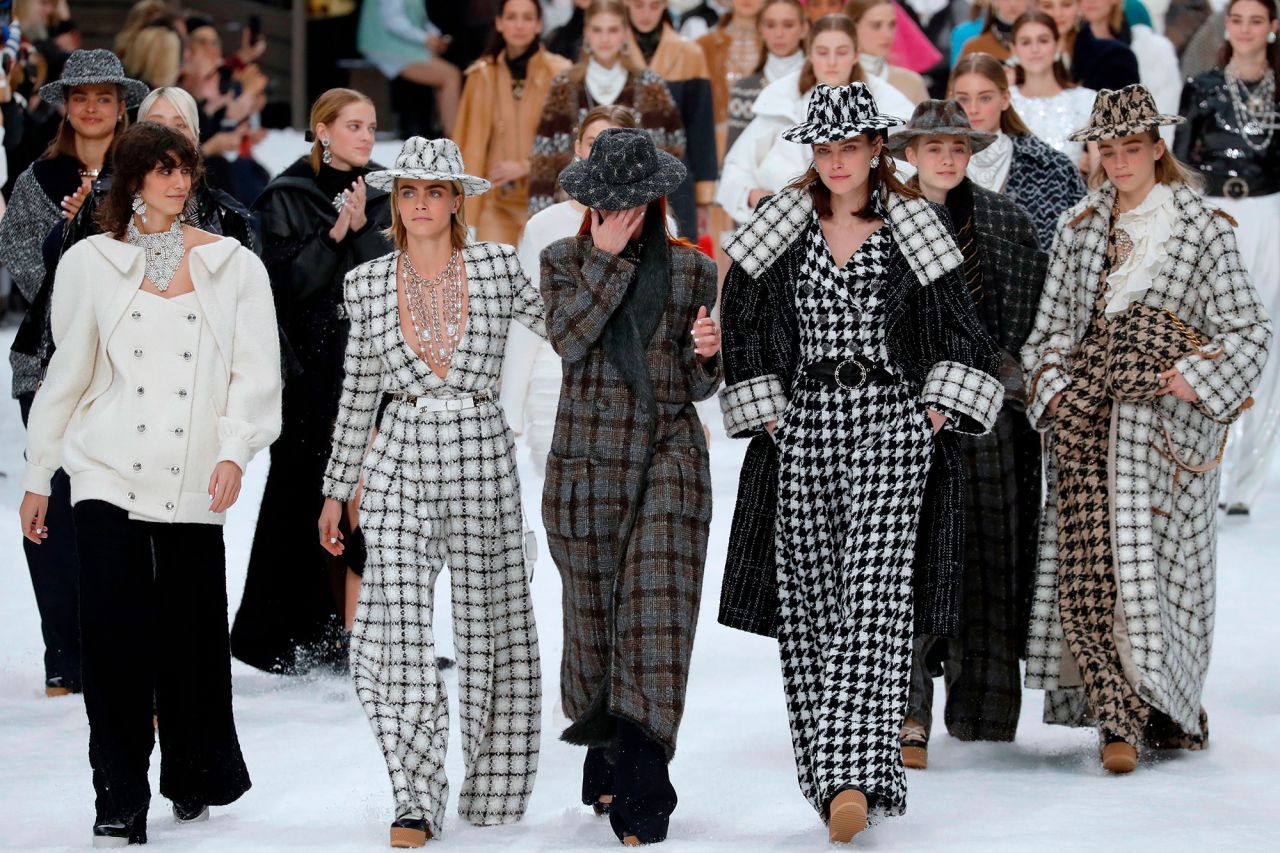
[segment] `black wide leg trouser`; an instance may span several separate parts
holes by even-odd
[[[251,785],[235,731],[232,704],[224,546],[221,526],[133,521],[123,509],[93,499],[74,506],[76,533],[81,561],[80,601],[85,705],[90,727],[90,753],[98,821],[132,816],[149,804],[150,791],[147,773],[154,741],[153,700],[161,748],[160,794],[170,799],[221,806],[238,799]]]
[[[669,779],[667,755],[664,746],[650,738],[634,722],[621,718],[615,718],[617,727],[612,743],[607,746],[589,748],[585,759],[582,790],[584,804],[595,804],[601,795],[614,795],[609,814],[611,825],[619,839],[635,834],[642,843],[657,843],[666,839],[670,816],[679,801]]]

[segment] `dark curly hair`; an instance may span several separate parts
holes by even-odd
[[[124,238],[132,210],[133,197],[141,190],[147,175],[157,168],[186,168],[190,169],[193,191],[199,182],[202,172],[202,161],[199,153],[191,141],[181,133],[168,127],[150,122],[140,122],[130,127],[116,137],[111,155],[112,169],[112,183],[96,213],[96,221],[103,231],[119,239]]]

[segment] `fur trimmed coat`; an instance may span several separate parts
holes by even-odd
[[[913,583],[916,633],[947,636],[956,633],[963,559],[965,464],[956,433],[984,434],[993,426],[1004,397],[997,375],[1000,363],[999,348],[979,324],[960,271],[963,259],[950,234],[944,211],[926,201],[889,195],[885,220],[894,237],[883,281],[889,357],[926,404],[950,415],[936,439],[918,529]],[[767,636],[776,636],[778,605],[774,539],[777,499],[778,455],[764,425],[783,414],[798,365],[798,330],[794,292],[806,247],[802,238],[813,208],[808,191],[787,189],[760,203],[752,217],[723,246],[734,262],[724,285],[722,315],[726,386],[720,398],[728,435],[750,439],[740,478],[720,602],[719,621],[727,626]]]
[[[588,234],[554,242],[542,252],[540,287],[546,307],[548,340],[563,360],[563,376],[555,429],[547,465],[542,509],[549,549],[563,580],[564,645],[560,676],[562,705],[572,724],[562,738],[578,745],[601,746],[610,742],[615,716],[631,720],[671,755],[675,749],[700,601],[711,509],[711,482],[704,434],[693,403],[713,396],[721,381],[719,356],[702,362],[695,353],[690,332],[700,307],[715,307],[717,284],[715,264],[687,244],[670,246],[669,294],[663,305],[628,296],[642,266],[596,248]],[[638,327],[657,320],[651,338],[643,342]]]
[[[1201,735],[1201,697],[1209,661],[1215,609],[1218,462],[1228,423],[1249,398],[1265,364],[1272,335],[1271,321],[1242,265],[1231,221],[1185,185],[1175,185],[1172,199],[1178,210],[1172,233],[1162,248],[1167,255],[1152,284],[1135,302],[1170,311],[1210,340],[1175,364],[1200,398],[1195,404],[1160,395],[1157,403],[1116,401],[1112,407],[1108,471],[1115,573],[1141,699],[1166,714],[1189,735]],[[1071,362],[1089,324],[1103,274],[1115,189],[1109,182],[1063,215],[1034,327],[1021,355],[1028,382],[1028,414],[1035,429],[1047,433],[1048,495],[1041,528],[1039,558],[1028,643],[1026,686],[1052,691],[1046,702],[1046,722],[1081,724],[1082,696],[1078,688],[1059,691],[1073,681],[1059,616],[1056,451],[1048,403],[1072,382]]]

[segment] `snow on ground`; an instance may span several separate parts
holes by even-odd
[[[1209,750],[1146,760],[1131,777],[1108,778],[1098,764],[1094,735],[1040,724],[1041,694],[1026,690],[1018,740],[1011,744],[964,744],[941,733],[941,703],[928,771],[909,771],[909,812],[858,837],[856,848],[881,851],[994,850],[1260,850],[1280,847],[1280,811],[1274,807],[1280,761],[1280,678],[1275,677],[1274,650],[1280,643],[1275,607],[1280,598],[1280,470],[1276,470],[1250,522],[1223,522],[1219,567],[1217,646],[1205,696],[1213,733]],[[729,440],[714,420],[711,453],[716,502],[702,611],[679,750],[670,772],[680,798],[665,849],[672,851],[817,850],[826,846],[826,831],[798,792],[774,641],[723,628],[714,620],[743,443]],[[215,810],[210,822],[177,828],[157,792],[148,831],[154,848],[240,851],[385,849],[392,802],[382,759],[348,680],[337,676],[288,678],[264,674],[236,662],[233,667],[237,725],[254,786],[237,804]],[[38,618],[19,538],[17,516],[24,439],[16,403],[0,403],[0,666],[0,849],[75,849],[89,846],[94,800],[87,762],[87,726],[79,697],[44,698]],[[447,765],[454,798],[440,846],[452,849],[597,850],[618,844],[607,824],[578,803],[582,751],[556,739],[566,722],[558,704],[560,582],[542,539],[539,505],[542,484],[520,447],[525,508],[543,544],[532,586],[541,638],[544,702],[541,762],[527,817],[517,825],[481,829],[463,823],[454,810],[464,767],[455,723]],[[251,466],[226,529],[231,613],[237,608],[268,459],[264,453]],[[437,591],[437,636],[442,654],[451,653],[446,572]],[[290,162],[302,143],[291,138],[266,158],[275,170]],[[456,670],[448,676],[456,723]],[[0,332],[0,349],[8,350],[12,326]],[[152,787],[158,789],[158,749],[152,761]],[[0,387],[8,389],[8,370],[0,368]]]

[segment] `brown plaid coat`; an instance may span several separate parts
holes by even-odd
[[[704,434],[692,403],[713,396],[720,383],[719,357],[703,365],[694,354],[690,331],[700,306],[714,306],[717,274],[712,261],[689,246],[671,247],[670,295],[651,340],[643,346],[632,323],[622,324],[626,331],[612,337],[604,332],[636,273],[637,265],[594,248],[590,235],[555,242],[542,253],[541,289],[546,306],[548,338],[565,363],[558,414],[546,472],[543,511],[549,548],[563,581],[564,645],[561,669],[562,704],[573,724],[562,736],[571,743],[600,746],[612,737],[612,716],[630,719],[673,754],[682,711],[701,590],[711,508],[711,484]]]

